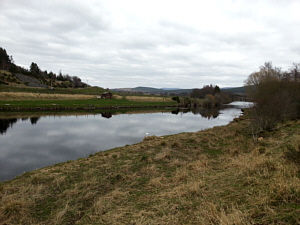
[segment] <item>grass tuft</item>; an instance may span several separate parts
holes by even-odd
[[[171,150],[168,148],[164,149],[163,150],[163,151],[158,153],[158,154],[155,155],[154,160],[170,160],[171,158]]]
[[[285,157],[289,160],[297,164],[298,165],[300,165],[300,136],[297,136],[292,142],[287,144],[285,153]]]

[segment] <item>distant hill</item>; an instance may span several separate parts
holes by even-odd
[[[180,90],[180,88],[162,88],[160,89],[167,90]]]
[[[111,89],[111,91],[119,92],[134,93],[152,94],[174,94],[181,95],[190,93],[193,90],[191,89],[179,89],[165,88],[161,88],[143,87],[137,87],[133,88],[123,88]]]
[[[221,88],[221,91],[227,92],[235,94],[245,95],[246,94],[245,87],[234,87],[230,88]]]
[[[175,88],[177,89],[169,88],[162,88],[144,87],[137,87],[133,88],[123,88],[111,89],[111,91],[119,92],[136,93],[156,94],[172,94],[183,95],[187,95],[192,92],[193,89],[183,89]],[[221,91],[227,92],[235,94],[245,94],[245,88],[243,87],[235,87],[231,88],[221,88]]]
[[[137,87],[133,89],[134,91],[145,92],[156,92],[165,91],[163,89],[159,89],[150,87]]]

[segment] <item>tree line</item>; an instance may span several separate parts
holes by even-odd
[[[71,76],[68,74],[62,74],[61,71],[57,74],[52,72],[53,71],[48,72],[45,69],[44,71],[36,64],[38,63],[33,62],[30,64],[29,69],[26,69],[15,64],[12,56],[9,56],[4,48],[0,47],[0,69],[9,71],[10,72],[14,74],[15,73],[20,73],[29,76],[33,77],[41,81],[41,83],[45,84],[52,87],[57,87],[66,88],[70,87],[74,88],[87,87],[88,85],[82,81],[79,77],[75,76]]]
[[[245,85],[248,96],[252,98],[255,104],[250,111],[251,118],[252,123],[251,123],[253,134],[256,135],[261,131],[265,130],[269,131],[275,128],[277,124],[292,119],[296,119],[300,117],[300,63],[294,63],[287,71],[283,71],[281,68],[272,66],[272,62],[267,62],[259,68],[259,71],[254,72],[247,77],[249,78],[245,81]]]
[[[218,106],[222,104],[230,103],[232,100],[232,95],[229,93],[221,92],[219,86],[210,84],[211,85],[204,85],[203,88],[199,89],[197,88],[192,90],[190,97],[193,98],[203,99],[203,106],[208,107],[214,107]]]

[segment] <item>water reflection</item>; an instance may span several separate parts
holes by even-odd
[[[181,114],[192,113],[195,115],[201,115],[202,118],[213,119],[218,117],[220,112],[220,109],[216,108],[212,109],[206,108],[183,109],[177,109],[170,112],[175,115]],[[21,118],[17,119],[18,118],[6,119],[1,119],[0,117],[0,134],[5,134],[8,128],[12,128],[14,124],[21,120],[22,121],[30,120],[31,124],[34,125],[40,120],[40,117],[33,117],[27,118],[29,117],[25,118]],[[102,113],[98,113],[104,118],[108,118],[106,119],[112,118],[112,116],[117,114],[113,114],[113,112],[100,112]]]
[[[220,112],[220,108],[216,108],[212,109],[208,108],[195,108],[191,109],[180,109],[174,110],[170,113],[177,115],[180,113],[183,114],[192,112],[195,115],[201,115],[203,119],[204,118],[211,119],[216,118],[218,117]]]
[[[159,136],[179,133],[184,132],[192,132],[226,124],[242,112],[240,109],[232,108],[227,108],[220,110],[215,110],[199,109],[191,111],[183,110],[169,112],[134,114],[118,114],[115,112],[105,112],[94,115],[68,116],[55,116],[37,117],[18,119],[0,119],[0,180],[2,181],[13,178],[18,175],[24,172],[66,161],[85,157],[96,152],[135,143],[142,141],[146,133]]]
[[[32,117],[30,118],[31,124],[36,124],[37,122],[40,118],[41,117]]]
[[[17,122],[19,120],[15,118],[12,119],[0,119],[0,133],[1,135],[5,133],[6,133],[7,129],[13,126],[13,124]]]
[[[101,113],[101,116],[108,119],[112,117],[112,113],[110,112],[103,112],[105,113]]]
[[[37,121],[41,118],[39,117],[31,117],[29,118],[23,118],[19,119],[15,118],[9,119],[0,119],[0,134],[2,135],[6,133],[8,129],[8,128],[12,128],[14,126],[12,125],[16,123],[20,120],[24,121],[29,120],[30,120],[31,124],[33,125],[37,123]]]

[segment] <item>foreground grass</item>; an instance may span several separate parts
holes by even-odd
[[[26,110],[45,109],[49,110],[54,109],[73,109],[96,108],[104,108],[111,107],[109,108],[122,107],[143,107],[166,106],[176,106],[176,103],[170,98],[161,97],[133,96],[129,96],[125,97],[117,96],[113,99],[100,99],[93,95],[71,94],[54,94],[32,93],[19,92],[15,93],[11,92],[0,92],[0,109],[5,110]]]
[[[133,145],[98,153],[87,158],[67,162],[48,167],[24,174],[11,181],[4,182],[0,186],[0,224],[188,224],[300,224],[300,177],[299,173],[300,121],[294,121],[283,124],[276,130],[270,133],[264,133],[262,141],[254,143],[249,130],[249,121],[242,118],[228,125],[194,133],[186,133],[162,137],[147,137],[143,142]]]

